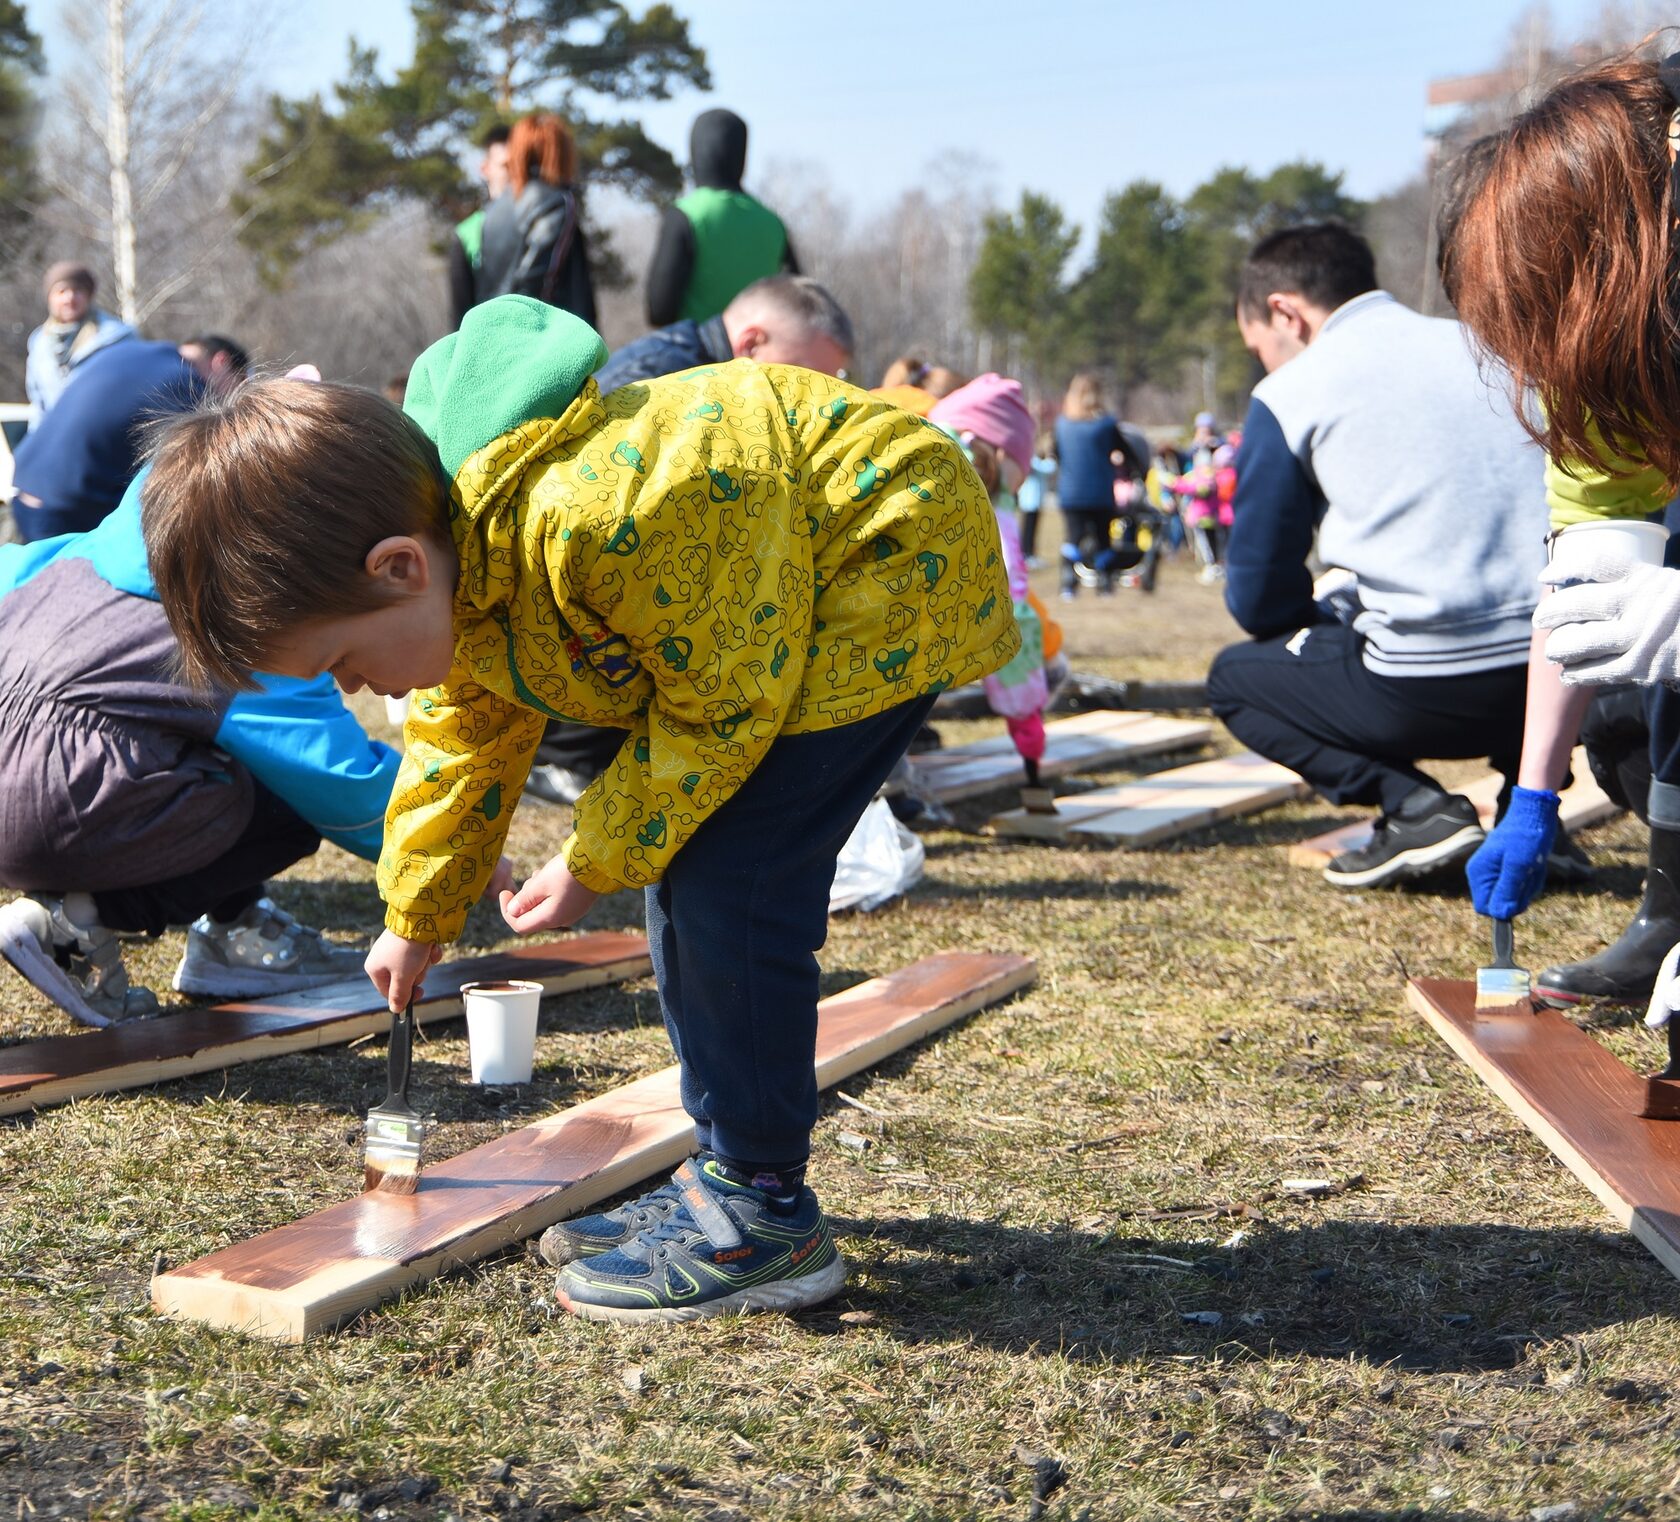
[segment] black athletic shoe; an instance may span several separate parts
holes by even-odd
[[[1596,870],[1592,862],[1580,845],[1560,829],[1547,860],[1547,885],[1552,886],[1583,883],[1595,877]]]
[[[526,796],[535,797],[547,802],[563,805],[573,805],[594,779],[585,773],[553,763],[534,765],[530,770],[524,791]]]
[[[1432,873],[1466,860],[1483,841],[1485,833],[1473,804],[1463,796],[1442,794],[1425,801],[1415,812],[1382,816],[1376,821],[1370,843],[1336,857],[1324,870],[1325,880],[1339,887],[1353,889],[1372,887]]]

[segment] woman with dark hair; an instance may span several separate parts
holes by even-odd
[[[547,112],[522,117],[512,128],[507,145],[508,187],[485,212],[475,289],[478,302],[509,293],[530,296],[575,314],[595,326],[596,307],[575,183],[577,175],[577,154],[571,131],[560,118]]]
[[[1440,264],[1444,287],[1479,344],[1506,368],[1517,400],[1537,399],[1541,411],[1518,407],[1548,454],[1547,492],[1553,530],[1603,519],[1651,519],[1662,512],[1680,481],[1680,285],[1676,279],[1676,147],[1680,142],[1680,54],[1659,65],[1640,58],[1616,59],[1567,78],[1503,131],[1467,149],[1448,179],[1441,218]],[[1596,684],[1680,680],[1680,571],[1605,559],[1544,596],[1536,612],[1523,751],[1511,806],[1467,867],[1476,909],[1498,920],[1521,914],[1541,888],[1568,759]],[[1583,962],[1545,969],[1535,993],[1552,1004],[1599,996],[1631,1003],[1650,995],[1668,948],[1680,940],[1680,695],[1658,686],[1647,697],[1653,775],[1647,797],[1625,800],[1650,815],[1650,859],[1644,898],[1632,925],[1614,945]],[[1670,540],[1668,563],[1676,564],[1680,540]]]

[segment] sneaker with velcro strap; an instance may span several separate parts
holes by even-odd
[[[767,1310],[792,1311],[826,1301],[844,1287],[845,1269],[826,1216],[812,1191],[803,1186],[785,1204],[760,1190],[725,1177],[715,1161],[688,1161],[672,1176],[680,1201],[663,1219],[607,1252],[570,1262],[558,1275],[555,1293],[559,1305],[584,1319],[629,1322],[682,1321]]]
[[[29,893],[0,906],[0,955],[34,986],[79,1022],[98,1028],[157,1014],[160,1005],[153,991],[129,983],[116,933],[98,923],[86,894],[78,917],[71,914],[65,897]]]
[[[175,991],[195,996],[234,999],[287,994],[361,976],[364,970],[365,952],[327,942],[321,931],[302,924],[265,896],[226,923],[204,914],[189,927],[186,949],[172,981]]]
[[[544,1232],[538,1242],[538,1253],[545,1262],[556,1267],[607,1253],[633,1239],[645,1230],[663,1224],[681,1204],[683,1186],[674,1178],[657,1188],[612,1210],[596,1213],[559,1223]]]

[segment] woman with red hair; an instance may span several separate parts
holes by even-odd
[[[1503,131],[1472,145],[1455,166],[1441,214],[1440,264],[1445,290],[1481,347],[1505,367],[1518,402],[1536,399],[1540,411],[1518,407],[1548,455],[1547,491],[1553,530],[1603,519],[1653,519],[1680,487],[1680,169],[1680,53],[1659,64],[1638,56],[1609,61],[1565,79]],[[1522,758],[1511,806],[1468,865],[1475,908],[1497,920],[1521,913],[1543,885],[1563,777],[1595,685],[1680,683],[1680,570],[1603,557],[1554,583],[1536,611]],[[1590,996],[1637,1003],[1653,992],[1669,948],[1680,941],[1680,695],[1659,684],[1646,693],[1652,775],[1646,796],[1625,799],[1650,817],[1651,841],[1645,895],[1632,924],[1614,945],[1584,961],[1544,970],[1535,991],[1547,1003],[1573,1003]],[[1666,1007],[1680,1005],[1678,986],[1657,994]],[[1668,567],[1680,562],[1679,537],[1669,542]]]
[[[536,112],[515,122],[508,140],[508,187],[486,210],[483,226],[481,259],[475,283],[478,302],[509,293],[526,295],[571,312],[595,326],[596,307],[575,183],[577,176],[577,152],[570,129],[557,115]]]

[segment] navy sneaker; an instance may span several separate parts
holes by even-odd
[[[586,1319],[635,1322],[682,1321],[762,1310],[792,1311],[827,1300],[844,1286],[846,1269],[816,1195],[802,1186],[791,1211],[778,1210],[763,1191],[728,1180],[712,1161],[698,1167],[693,1159],[678,1169],[672,1180],[680,1201],[664,1220],[612,1250],[570,1263],[557,1277],[556,1300],[569,1311]]]
[[[645,1230],[661,1225],[675,1212],[681,1202],[682,1185],[674,1178],[663,1185],[613,1210],[576,1218],[551,1227],[539,1237],[538,1251],[543,1260],[556,1267],[607,1253],[633,1239]],[[703,1154],[699,1160],[702,1164],[708,1159]]]

